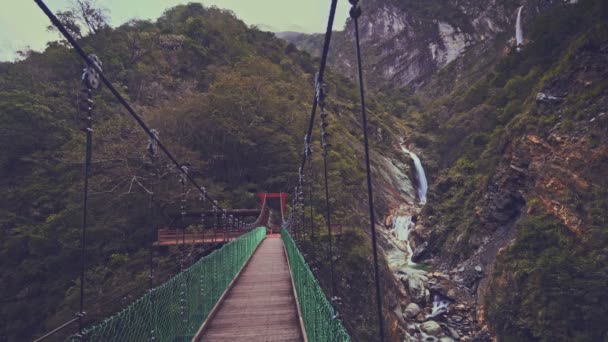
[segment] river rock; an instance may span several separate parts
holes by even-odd
[[[404,311],[405,316],[408,318],[412,318],[416,316],[420,312],[420,308],[416,303],[412,302],[413,303],[408,304]]]
[[[455,309],[459,311],[464,311],[468,310],[467,304],[466,306],[464,303],[460,303],[455,306]]]
[[[446,297],[450,299],[455,299],[457,296],[456,290],[452,288],[453,289],[449,289],[446,294]]]
[[[441,338],[440,338],[439,342],[454,342],[454,340],[452,338],[448,337],[443,337]]]
[[[440,326],[437,322],[430,320],[431,321],[424,322],[420,327],[422,330],[430,335],[435,336],[439,336],[442,332],[442,330]]]
[[[452,338],[457,339],[461,338],[460,337],[460,336],[457,331],[453,328],[448,326],[447,329],[448,327],[449,334],[450,334]]]

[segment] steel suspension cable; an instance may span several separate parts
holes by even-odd
[[[299,191],[298,195],[300,200],[301,222],[303,239],[306,240],[306,229],[305,225],[306,223],[305,218],[306,220],[305,203],[305,185],[304,170],[301,170],[300,174]]]
[[[177,159],[160,140],[155,130],[150,129],[147,125],[126,100],[106,77],[103,72],[99,61],[94,55],[88,56],[83,49],[46,5],[43,0],[34,0],[51,22],[67,40],[81,58],[85,61],[90,72],[95,71],[98,83],[100,81],[105,84],[113,95],[137,123],[146,133],[154,143],[154,149],[160,148],[187,180],[195,186],[201,194],[212,202],[215,210],[222,210],[217,201],[214,201],[206,191],[197,183],[195,179],[191,176],[181,166],[183,165]],[[89,116],[86,131],[87,136],[85,164],[85,175],[83,201],[83,215],[81,241],[81,260],[80,291],[80,308],[77,314],[77,318],[68,322],[52,332],[52,334],[64,328],[75,321],[79,321],[79,334],[83,333],[84,327],[83,320],[86,314],[84,310],[84,291],[86,260],[86,236],[88,201],[88,179],[90,171],[91,159],[92,135],[91,123]],[[49,336],[48,334],[43,337]]]
[[[384,332],[384,326],[382,308],[381,291],[380,284],[376,234],[374,208],[373,199],[373,192],[368,140],[367,123],[362,65],[360,45],[358,19],[361,15],[362,11],[358,0],[349,0],[352,6],[350,11],[350,15],[354,22],[355,32],[355,40],[358,69],[359,86],[360,94],[361,110],[362,126],[364,138],[364,145],[366,169],[370,223],[370,227],[372,243],[375,279],[376,296],[379,334],[381,342],[385,341]]]
[[[81,263],[80,286],[79,311],[77,314],[79,326],[79,334],[82,334],[84,330],[84,318],[86,314],[84,310],[84,294],[86,263],[86,237],[88,213],[88,189],[92,156],[92,135],[93,131],[92,127],[93,103],[93,89],[97,89],[99,85],[99,74],[90,66],[84,69],[82,80],[85,87],[84,91],[87,95],[86,104],[86,127],[83,129],[86,135],[84,173],[83,196],[81,235]],[[90,60],[100,70],[101,63],[96,56],[91,56]]]
[[[317,80],[322,83],[324,78],[324,74],[326,66],[327,61],[333,28],[335,16],[337,5],[337,0],[332,0],[325,36],[323,48],[321,56],[321,60],[319,70],[317,76]],[[307,132],[305,138],[305,143],[310,145],[311,141],[315,118],[318,104],[317,99],[318,101],[316,94],[313,98],[313,104],[312,108],[308,127]],[[306,151],[303,155],[300,167],[303,169],[305,165],[307,158]]]
[[[319,105],[319,95],[324,95],[324,89],[321,91],[324,86],[324,77],[327,61],[337,5],[337,0],[332,0],[327,25],[319,70],[315,77],[315,92],[307,132],[304,138],[305,144],[305,150],[303,154],[299,172],[302,173],[306,163],[310,156],[310,148],[316,112]],[[334,299],[333,261],[331,243],[331,225],[329,199],[329,194],[327,184],[327,166],[325,162],[325,166],[326,196],[326,220],[328,224],[329,247],[331,280],[331,298]],[[325,128],[325,117],[321,117],[323,121],[321,125],[323,132]],[[330,146],[326,145],[323,150]],[[326,135],[322,136],[325,140]]]
[[[329,176],[328,173],[327,157],[328,151],[331,146],[327,140],[329,135],[326,130],[328,124],[326,121],[328,115],[325,111],[325,85],[321,83],[317,83],[317,96],[319,104],[321,122],[320,122],[322,146],[323,150],[323,165],[324,179],[325,201],[325,214],[328,233],[328,247],[330,270],[330,280],[331,300],[333,301],[335,297],[334,273],[333,260],[332,235],[330,195],[328,181]]]
[[[313,169],[313,164],[311,159],[308,163],[309,167],[308,168],[309,173],[308,188],[308,198],[310,213],[310,227],[311,231],[310,236],[311,241],[315,239],[314,232],[315,223],[314,225],[313,199],[313,193],[314,189],[313,178],[314,174]]]
[[[154,242],[157,236],[157,232],[153,224],[151,224],[150,231],[149,261],[149,273],[148,277],[149,281],[149,290],[151,291],[153,287],[154,270],[153,269],[154,246]],[[155,176],[158,176],[158,171],[156,167],[157,147],[156,140],[152,139],[149,139],[147,149],[149,161],[152,167],[153,172],[156,172]],[[154,204],[154,192],[149,193],[149,214],[151,218],[152,216]],[[158,139],[158,133],[155,129],[151,129],[151,131]]]
[[[99,66],[86,54],[82,48],[53,13],[52,13],[43,0],[34,0],[36,3],[66,39],[74,49],[86,62],[88,66],[92,68],[97,72],[102,83],[106,85],[110,91],[114,96],[134,119],[138,124],[149,136],[178,169],[185,175],[186,179],[196,187],[205,197],[211,201],[213,200],[208,193],[204,192],[202,188],[191,175],[186,174],[181,167],[182,163],[179,162],[142,119],[108,79],[106,77]],[[218,204],[214,202],[218,209],[222,209]]]

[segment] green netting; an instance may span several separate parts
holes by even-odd
[[[207,256],[160,286],[152,290],[119,313],[107,319],[103,322],[86,330],[84,336],[85,341],[190,341],[204,321],[215,304],[266,234],[266,228],[260,227],[243,235]],[[71,336],[70,341],[79,341],[79,337]]]
[[[302,317],[305,327],[307,336],[309,341],[350,341],[350,338],[346,330],[338,319],[335,319],[335,312],[332,306],[328,300],[295,244],[289,233],[283,227],[281,234],[288,256],[292,275],[299,301]]]

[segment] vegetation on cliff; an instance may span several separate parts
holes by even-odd
[[[407,112],[404,117],[420,130],[429,166],[435,176],[428,205],[424,208],[425,226],[433,230],[424,239],[430,243],[425,256],[437,258],[443,267],[452,267],[468,259],[494,267],[488,275],[490,285],[482,301],[487,307],[487,318],[500,339],[506,341],[539,340],[545,341],[566,340],[595,341],[606,337],[606,310],[597,304],[606,298],[600,289],[608,280],[605,270],[608,256],[608,228],[604,213],[608,210],[605,170],[608,162],[605,152],[607,123],[603,118],[608,100],[605,65],[605,53],[608,42],[608,8],[604,1],[582,1],[575,6],[559,5],[531,20],[527,30],[527,43],[520,53],[512,49],[505,54],[506,37],[499,38],[494,55],[482,57],[481,62],[489,65],[482,74],[477,67],[454,63],[438,74],[427,87],[406,102]],[[550,104],[536,97],[540,92],[560,99]],[[488,250],[508,243],[508,248],[493,250],[499,255],[494,264]],[[441,88],[440,97],[432,94]]]

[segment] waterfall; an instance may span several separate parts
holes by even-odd
[[[522,29],[521,16],[523,8],[523,6],[520,6],[518,10],[517,18],[516,23],[516,43],[518,51],[520,50],[520,47],[524,45],[523,31]]]
[[[410,232],[414,225],[412,221],[412,216],[397,216],[393,222],[393,229],[398,240],[405,242],[406,247],[408,255],[407,258],[407,265],[416,265],[412,261],[413,251],[410,245],[409,240],[409,236]]]
[[[417,188],[419,200],[421,205],[426,204],[426,196],[428,188],[428,185],[424,169],[420,160],[416,154],[410,151],[406,148],[402,146],[402,150],[404,153],[408,153],[414,162],[418,181],[418,186]]]

